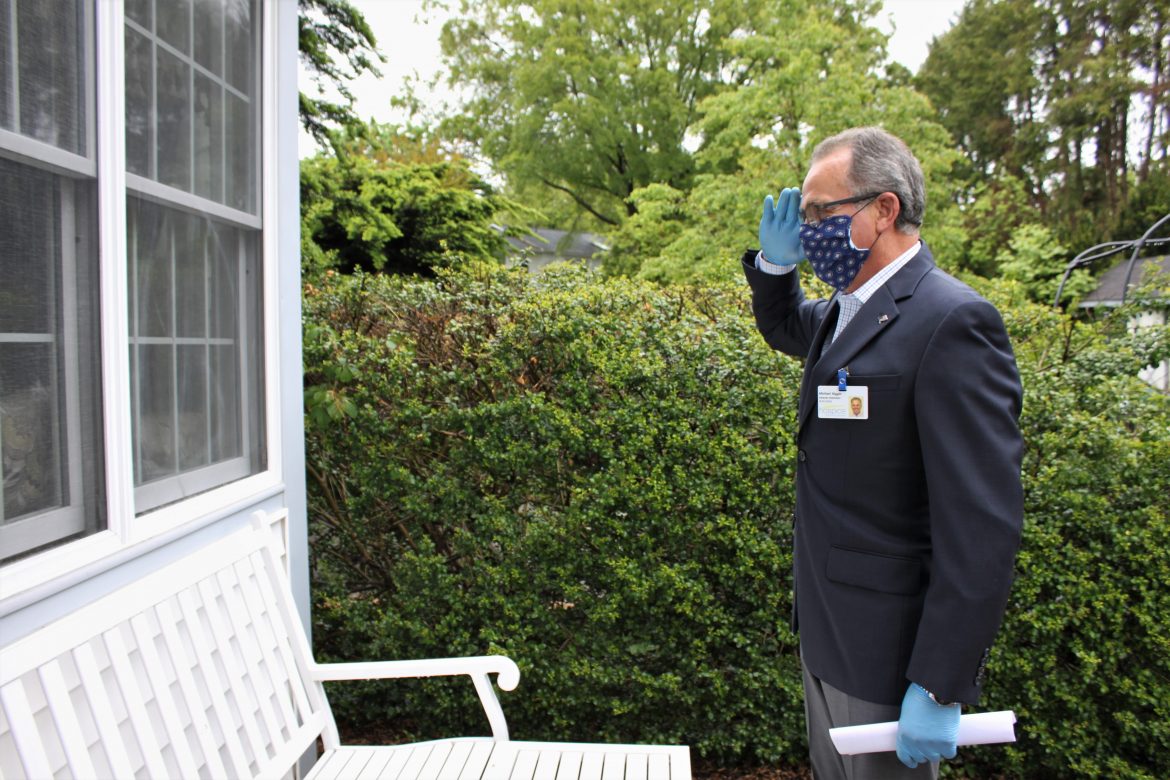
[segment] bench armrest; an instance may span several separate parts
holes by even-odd
[[[502,690],[511,691],[519,684],[519,669],[511,659],[499,655],[435,659],[313,664],[309,670],[313,679],[320,682],[374,679],[412,678],[467,675],[471,677],[492,729],[493,739],[509,740],[506,721],[488,674],[498,674],[496,683]]]

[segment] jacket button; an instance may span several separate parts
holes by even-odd
[[[807,461],[807,456],[806,452],[801,448],[798,452],[798,461],[803,463]]]

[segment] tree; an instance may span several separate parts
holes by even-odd
[[[744,79],[742,68],[732,68],[725,41],[752,33],[767,14],[789,12],[797,3],[758,5],[729,0],[694,0],[665,4],[648,4],[634,0],[601,3],[576,0],[491,0],[475,2],[461,1],[461,15],[445,24],[441,43],[451,82],[470,88],[472,95],[459,116],[448,120],[446,127],[474,142],[519,189],[533,184],[565,196],[604,225],[615,226],[637,209],[629,197],[639,187],[658,182],[681,190],[689,187],[694,169],[687,142],[700,100]]]
[[[346,0],[298,0],[298,45],[301,61],[308,72],[309,81],[316,86],[316,98],[302,91],[299,97],[299,110],[301,125],[322,147],[329,142],[330,135],[340,129],[361,124],[353,111],[353,96],[346,83],[366,72],[379,75],[375,62],[385,61],[376,46],[376,38],[361,13]],[[328,88],[337,91],[340,101],[325,98]]]
[[[1051,230],[1045,226],[1032,223],[1022,225],[1013,231],[1007,243],[1000,251],[996,259],[1000,274],[1003,278],[1020,282],[1030,300],[1043,304],[1051,302],[1063,276],[1069,254],[1068,249],[1055,240]],[[1062,301],[1066,302],[1080,297],[1092,290],[1093,280],[1084,269],[1078,269],[1069,276],[1062,293]]]
[[[652,214],[628,221],[610,237],[613,246],[645,246],[642,257],[624,260],[619,268],[610,263],[609,270],[669,282],[739,275],[736,257],[754,243],[763,195],[802,182],[814,145],[828,136],[854,125],[879,124],[906,140],[922,162],[928,186],[928,234],[941,263],[953,263],[964,240],[952,203],[954,171],[960,160],[945,129],[935,122],[932,108],[922,95],[900,84],[900,72],[890,79],[885,72],[885,36],[871,24],[876,3],[839,3],[828,13],[824,7],[803,6],[760,25],[754,36],[728,41],[729,69],[745,74],[738,86],[707,98],[700,105],[695,132],[705,140],[696,154],[695,183],[671,209],[654,211],[663,221],[658,229],[649,224]],[[648,190],[638,190],[632,198],[658,204],[661,198],[647,198]],[[663,235],[663,243],[649,246],[645,236]]]
[[[302,263],[306,277],[313,280],[330,270],[348,274],[357,271],[432,275],[436,267],[469,260],[497,261],[506,250],[505,233],[494,224],[498,221],[522,222],[528,215],[512,202],[498,195],[489,184],[473,172],[465,159],[444,151],[436,139],[372,123],[333,136],[334,153],[319,155],[301,162]]]
[[[1170,73],[1170,28],[1166,4],[1124,0],[1064,0],[1055,3],[1036,0],[974,0],[965,7],[957,24],[934,42],[916,82],[938,107],[941,120],[973,161],[972,186],[1007,175],[1024,182],[1032,208],[1073,247],[1088,246],[1111,236],[1126,209],[1135,187],[1168,175],[1166,151],[1170,138],[1170,104],[1166,99],[1166,81]]]

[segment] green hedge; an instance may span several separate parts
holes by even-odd
[[[700,758],[720,764],[803,763],[805,751],[797,642],[789,630],[793,441],[800,363],[771,353],[754,330],[743,286],[666,289],[561,270],[531,281],[521,272],[476,268],[421,282],[378,276],[332,277],[305,296],[306,401],[316,650],[322,658],[350,660],[506,653],[521,665],[521,688],[501,696],[515,739],[685,742]],[[950,771],[978,776],[1164,775],[1169,767],[1168,522],[1170,515],[1170,406],[1131,376],[1166,343],[1083,326],[1017,299],[1018,287],[993,291],[1014,333],[1026,389],[1028,520],[1011,611],[993,659],[984,707],[1016,709],[1022,740],[1013,747],[963,751]],[[387,724],[415,738],[487,731],[467,681],[331,686],[340,719],[358,728]]]

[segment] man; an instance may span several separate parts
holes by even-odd
[[[815,149],[802,191],[784,189],[775,205],[768,195],[760,225],[761,250],[746,253],[743,260],[758,328],[770,346],[806,360],[798,411],[793,626],[799,631],[811,760],[816,778],[881,778],[937,776],[939,759],[954,757],[961,704],[977,701],[991,645],[1006,607],[1022,522],[1020,409],[1022,393],[1012,351],[999,312],[975,291],[938,269],[918,234],[926,206],[921,166],[903,142],[880,128],[857,128],[825,140]],[[897,752],[839,757],[828,738],[829,727],[898,720]],[[807,257],[818,277],[838,290],[829,300],[806,300],[795,268]],[[842,399],[848,394],[862,397],[867,414],[856,418]]]

